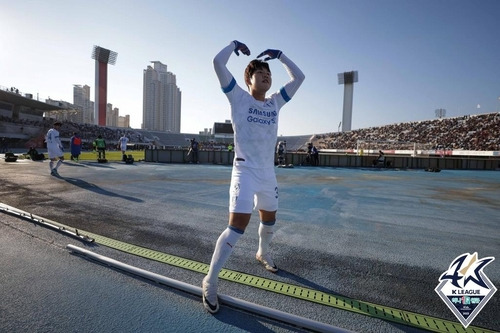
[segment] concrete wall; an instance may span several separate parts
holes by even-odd
[[[475,157],[445,157],[431,156],[427,157],[391,156],[386,156],[386,161],[390,163],[392,168],[426,169],[426,168],[476,170],[500,170],[500,157],[491,157],[487,158]],[[319,165],[330,167],[372,167],[373,160],[378,156],[363,156],[343,154],[319,154]],[[148,162],[173,163],[188,163],[190,160],[186,150],[163,150],[159,149],[155,150],[147,149],[145,152],[145,160]],[[200,164],[212,164],[231,165],[234,157],[234,153],[226,151],[198,151],[198,159]],[[300,165],[305,161],[306,153],[286,153],[286,164]]]

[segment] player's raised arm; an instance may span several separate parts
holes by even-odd
[[[219,80],[220,84],[223,89],[227,88],[231,83],[233,79],[232,75],[227,68],[226,65],[232,52],[239,56],[240,51],[247,56],[250,55],[250,51],[245,44],[235,40],[228,45],[219,52],[215,57],[213,61],[215,71]]]
[[[298,89],[304,80],[305,76],[301,70],[297,66],[294,62],[287,57],[281,50],[268,49],[259,54],[258,58],[265,56],[267,57],[262,60],[267,61],[274,59],[280,60],[283,64],[289,75],[291,80],[281,89],[285,91],[285,95],[283,96],[287,102],[291,99]]]

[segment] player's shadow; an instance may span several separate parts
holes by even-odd
[[[75,162],[71,163],[66,162],[65,161],[64,166],[73,167],[82,167],[87,168],[87,166],[83,164]]]
[[[94,167],[102,168],[115,169],[113,166],[109,165],[109,163],[90,162],[88,162],[87,165]]]
[[[108,196],[113,197],[121,198],[129,201],[138,202],[143,202],[143,200],[134,197],[118,194],[104,189],[94,184],[87,182],[83,180],[69,177],[59,177],[62,179],[71,184],[79,187],[83,189],[91,191],[95,193]]]
[[[232,308],[228,306],[221,306],[220,311],[213,315],[216,319],[236,329],[248,332],[270,333],[275,331],[269,327],[263,325],[266,323],[270,323],[278,328],[282,328],[286,331],[295,332],[305,332],[297,327],[297,331],[291,330],[290,326],[284,323],[276,322],[268,318],[262,317],[258,317],[254,315]]]
[[[312,281],[280,268],[278,272],[276,274],[280,276],[294,281],[308,288],[329,294],[339,296],[345,296],[337,292],[320,285]]]

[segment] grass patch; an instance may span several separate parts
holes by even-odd
[[[109,161],[122,161],[122,155],[121,151],[106,151],[106,159]],[[83,151],[79,157],[79,160],[97,160],[98,155],[97,152],[87,151]],[[134,161],[145,160],[145,151],[127,151],[126,154],[134,156]],[[65,152],[64,155],[65,160],[70,160],[71,154]],[[47,154],[46,155],[47,158]]]

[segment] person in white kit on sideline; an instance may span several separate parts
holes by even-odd
[[[214,59],[214,67],[222,89],[229,101],[231,108],[231,117],[234,134],[235,152],[230,188],[229,215],[228,227],[222,232],[217,241],[208,272],[202,283],[203,306],[211,313],[216,313],[219,309],[217,293],[218,274],[229,257],[236,243],[244,232],[250,220],[254,208],[259,211],[260,223],[258,231],[259,245],[255,258],[261,262],[268,271],[277,273],[278,269],[274,263],[269,250],[278,207],[278,189],[274,165],[274,155],[276,146],[279,114],[281,107],[289,101],[294,95],[305,78],[301,70],[279,50],[267,49],[256,58],[267,57],[263,60],[253,59],[245,69],[244,78],[248,91],[241,88],[227,68],[226,65],[233,51],[239,56],[239,51],[248,56],[251,52],[246,45],[235,40],[219,52]],[[292,79],[278,91],[265,97],[272,84],[271,72],[267,60],[279,59]]]
[[[62,122],[56,121],[51,129],[49,129],[46,135],[46,139],[48,155],[50,160],[49,164],[51,175],[55,176],[59,176],[58,171],[59,166],[61,165],[64,159],[63,152],[63,146],[60,139],[60,135],[59,130],[62,126]],[[54,168],[54,162],[57,161],[57,163]]]
[[[127,146],[127,145],[129,141],[128,136],[127,138],[125,134],[119,139],[119,144],[122,154],[124,155],[126,154]]]

